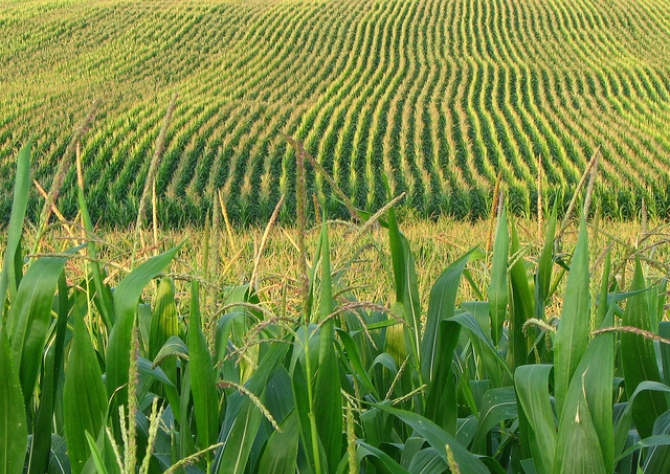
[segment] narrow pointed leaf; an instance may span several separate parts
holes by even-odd
[[[200,448],[203,449],[215,443],[219,430],[218,391],[216,385],[216,376],[205,337],[202,332],[199,305],[199,290],[197,281],[194,281],[191,290],[192,294],[187,342],[189,349],[189,360],[191,380],[191,387],[193,398],[196,423]]]
[[[339,369],[334,344],[334,319],[328,317],[333,311],[332,291],[330,269],[330,249],[326,224],[324,220],[321,237],[321,275],[320,316],[321,321],[325,321],[320,329],[319,353],[313,411],[317,421],[317,431],[327,457],[327,461],[330,472],[335,472],[340,461],[342,453],[342,403],[340,389]]]
[[[7,229],[7,237],[3,268],[0,274],[0,319],[2,319],[8,290],[12,300],[18,288],[18,280],[16,272],[15,262],[20,255],[20,244],[30,192],[30,161],[31,143],[29,142],[21,148],[17,161],[16,173],[14,178],[15,184],[9,225]]]
[[[439,363],[443,362],[451,365],[451,359],[445,361],[437,355],[441,344],[439,326],[443,320],[447,320],[454,315],[456,297],[464,269],[477,249],[473,248],[449,266],[438,279],[431,290],[430,294],[425,333],[421,342],[421,370],[425,382],[433,381]]]
[[[139,266],[123,279],[114,292],[113,298],[115,313],[115,323],[110,333],[107,354],[107,369],[106,380],[108,396],[114,395],[115,406],[127,404],[128,392],[127,388],[129,372],[131,340],[137,306],[142,292],[146,285],[166,267],[180,249],[180,245],[151,259]],[[120,433],[115,433],[116,437]]]
[[[521,442],[527,442],[535,464],[537,474],[551,474],[553,470],[557,433],[553,410],[551,405],[548,385],[552,366],[548,365],[529,365],[517,368],[515,372],[515,386],[519,408],[519,414],[524,416],[529,429],[527,433],[521,432]]]
[[[7,324],[7,332],[10,338],[13,354],[13,359],[18,366],[23,394],[27,403],[33,393],[41,365],[49,326],[52,320],[51,313],[53,300],[66,259],[60,258],[45,257],[34,261],[28,269],[19,286],[16,297],[8,313]]]
[[[644,338],[642,335],[626,332],[621,334],[621,357],[626,389],[629,395],[635,391],[639,384],[645,381],[661,382],[660,374],[652,341]],[[632,412],[633,420],[642,438],[646,438],[652,435],[655,420],[668,409],[667,399],[663,394],[652,392],[645,392],[639,394],[633,403]],[[639,292],[628,299],[623,318],[623,325],[634,327],[651,332],[651,316],[649,312],[647,295]],[[631,291],[642,290],[645,286],[643,273],[639,258],[637,261]]]
[[[107,398],[97,357],[91,343],[90,337],[82,318],[79,314],[75,314],[75,322],[72,346],[67,363],[64,391],[64,401],[65,431],[70,461],[73,473],[77,474],[81,472],[91,453],[85,433],[95,434],[96,438],[103,425],[108,407]]]
[[[7,473],[22,473],[28,441],[28,435],[24,402],[17,370],[13,361],[10,347],[6,337],[6,332],[0,323],[0,383],[0,435],[0,471]]]
[[[508,279],[507,270],[508,266],[509,236],[507,224],[507,215],[505,206],[503,206],[499,219],[493,251],[491,278],[488,295],[491,324],[491,330],[493,342],[496,346],[499,342],[502,334],[502,328],[506,317],[507,307],[509,300]]]
[[[588,345],[589,337],[589,294],[588,237],[586,223],[582,218],[577,244],[571,263],[560,321],[556,336],[554,361],[555,365],[555,387],[557,412],[559,417],[566,397],[571,379]]]
[[[510,278],[512,301],[510,312],[509,345],[509,355],[514,368],[519,367],[527,363],[529,348],[527,340],[523,330],[523,327],[526,321],[534,316],[534,296],[530,289],[525,264],[523,258],[519,258],[510,269]],[[521,247],[516,230],[512,220],[511,231],[511,244],[510,251],[511,255],[516,255],[521,251]]]

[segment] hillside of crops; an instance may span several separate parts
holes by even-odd
[[[81,143],[92,220],[122,226],[134,221],[161,124],[173,94],[179,94],[155,181],[160,221],[171,224],[203,223],[220,189],[232,220],[243,223],[266,222],[282,194],[287,198],[280,219],[289,223],[295,214],[296,152],[286,137],[300,141],[359,209],[376,210],[386,202],[385,178],[393,195],[406,192],[405,204],[424,216],[485,217],[490,211],[494,185],[499,174],[508,193],[510,210],[523,216],[536,213],[538,188],[546,205],[556,198],[566,204],[592,155],[601,150],[600,174],[594,194],[595,210],[606,216],[628,218],[637,215],[643,199],[650,215],[670,216],[670,1],[664,0],[421,0],[241,1],[1,0],[0,9],[0,193],[10,195],[18,147],[34,136],[37,167],[34,177],[46,190],[73,134],[95,99],[103,102]],[[307,169],[308,193],[324,197],[332,217],[349,215],[322,174]],[[75,172],[70,166],[60,204],[66,217],[76,213]],[[11,203],[3,199],[0,217],[7,222]],[[39,198],[35,193],[28,206],[34,217]]]

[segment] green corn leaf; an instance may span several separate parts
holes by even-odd
[[[270,437],[260,462],[258,470],[259,473],[278,474],[295,474],[297,467],[297,462],[300,433],[300,425],[296,410],[292,411],[280,425],[282,432],[274,431]]]
[[[110,289],[104,282],[104,275],[97,258],[97,250],[94,240],[90,239],[87,244],[90,256],[93,258],[90,264],[96,293],[95,294],[96,305],[108,330],[110,330],[114,321],[114,312],[112,295]],[[86,202],[83,189],[77,185],[77,190],[78,202],[81,213],[84,226],[89,235],[94,235],[94,230]]]
[[[614,434],[612,424],[612,383],[614,372],[614,335],[606,332],[592,340],[573,376],[565,401],[564,411],[560,418],[555,460],[554,472],[574,472],[575,465],[590,466],[590,470],[597,472],[612,472],[614,459]],[[583,439],[592,435],[594,439]]]
[[[156,293],[156,298],[151,321],[151,326],[149,342],[149,358],[153,360],[166,342],[171,337],[179,335],[179,324],[175,299],[174,285],[171,279],[167,278],[162,278]]]
[[[404,235],[400,232],[395,215],[395,211],[392,207],[388,212],[388,229],[396,292],[396,301],[402,304],[404,317],[407,325],[404,329],[406,342],[409,347],[414,358],[413,362],[418,368],[423,365],[420,359],[421,333],[421,308],[414,259],[408,242]]]
[[[79,474],[82,470],[91,453],[85,432],[99,434],[103,426],[108,407],[107,398],[97,357],[92,345],[88,331],[80,314],[75,314],[74,330],[72,346],[70,350],[65,377],[64,396],[63,400],[64,406],[65,432],[71,466],[73,474]]]
[[[538,267],[536,276],[535,293],[535,316],[537,319],[544,320],[544,312],[546,301],[550,296],[552,270],[553,266],[553,260],[554,242],[557,222],[556,205],[554,205],[547,227],[543,249],[539,259]]]
[[[34,261],[28,269],[19,286],[16,297],[8,313],[6,328],[10,338],[13,354],[13,359],[19,367],[19,375],[26,405],[32,396],[40,369],[49,326],[52,320],[51,312],[53,304],[53,300],[66,260],[62,258],[45,257]]]
[[[601,283],[600,294],[598,300],[598,309],[596,314],[595,327],[599,328],[605,326],[609,326],[613,325],[613,321],[608,320],[607,316],[609,311],[608,298],[608,287],[611,264],[611,254],[609,250],[606,255]]]
[[[114,407],[127,404],[128,394],[127,388],[129,372],[132,334],[137,306],[142,292],[149,282],[154,278],[169,264],[181,247],[180,245],[170,250],[152,258],[136,268],[122,280],[115,290],[113,297],[115,313],[115,323],[110,333],[107,351],[107,369],[106,380],[107,390],[110,397],[114,396]],[[115,424],[115,437],[120,435],[118,424]]]
[[[482,400],[481,404],[479,421],[473,443],[473,452],[481,454],[486,454],[486,437],[490,430],[497,426],[502,422],[517,417],[518,413],[516,395],[513,387],[507,387],[503,388],[495,388],[486,392]]]
[[[408,469],[411,474],[440,474],[448,471],[448,465],[433,448],[426,448],[418,452],[412,459]]]
[[[360,440],[357,441],[358,446],[356,454],[358,465],[365,459],[369,459],[378,472],[385,474],[410,474],[410,472],[383,451],[371,445]]]
[[[644,464],[644,468],[645,472],[670,472],[670,446],[667,444],[663,445],[653,446],[648,452]],[[655,421],[652,438],[660,436],[670,436],[670,411],[667,411]]]
[[[354,369],[355,375],[362,384],[365,389],[372,393],[376,400],[379,400],[379,396],[361,361],[358,349],[354,340],[349,333],[339,328],[336,328],[338,336],[344,347],[344,352],[342,354],[342,358],[346,358]]]
[[[570,382],[575,371],[588,345],[589,337],[589,285],[588,250],[588,237],[586,225],[586,221],[582,218],[577,244],[574,253],[568,278],[560,322],[555,339],[555,354],[554,358],[555,370],[555,389],[557,413],[560,418]]]
[[[440,455],[445,462],[449,463],[446,447],[448,445],[451,449],[455,461],[463,473],[475,474],[479,473],[486,474],[490,472],[483,463],[476,456],[472,454],[455,439],[431,421],[417,414],[397,409],[384,405],[374,405],[379,409],[384,411],[397,417],[413,429],[428,442],[431,447]]]
[[[552,365],[529,365],[518,367],[515,372],[515,386],[517,397],[519,417],[523,417],[528,429],[521,431],[521,442],[527,444],[527,449],[532,456],[537,474],[551,474],[553,470],[557,433],[549,392],[549,377],[552,369]]]
[[[6,332],[1,323],[0,326],[0,378],[0,430],[0,471],[7,473],[22,473],[28,441],[28,436],[25,407],[19,379],[15,364],[12,359],[12,352],[6,337]]]
[[[455,302],[461,278],[465,267],[472,257],[476,248],[473,248],[449,266],[438,279],[431,290],[425,332],[421,345],[421,369],[424,381],[433,382],[440,363],[451,364],[451,359],[445,360],[438,356],[441,343],[439,327],[442,321],[447,320],[453,316],[455,311]]]
[[[507,274],[509,245],[509,236],[507,224],[506,206],[503,206],[502,211],[499,217],[495,241],[493,249],[493,254],[491,274],[491,281],[489,287],[488,297],[491,323],[491,328],[493,343],[497,346],[502,335],[502,328],[506,317],[507,307],[509,301],[508,278]]]
[[[193,398],[196,423],[200,448],[203,449],[215,443],[219,429],[219,416],[218,407],[219,397],[216,385],[216,376],[205,337],[202,331],[199,303],[199,287],[198,282],[194,280],[192,285],[191,296],[190,318],[187,336],[187,343],[189,350],[189,360],[191,379],[191,387]]]
[[[95,441],[87,431],[85,434],[88,445],[91,452],[91,456],[93,463],[95,467],[95,472],[102,474],[108,474],[103,458],[97,445]]]
[[[451,321],[442,321],[438,329],[441,333],[438,342],[438,350],[436,354],[440,361],[437,366],[437,370],[427,389],[424,415],[443,429],[451,436],[455,436],[457,427],[458,410],[456,393],[459,381],[458,375],[452,369],[452,362],[461,331],[461,326]]]
[[[248,396],[236,391],[228,398],[225,417],[218,440],[226,444],[216,457],[212,472],[220,474],[229,473],[242,473],[247,465],[253,444],[263,420],[263,414]],[[283,362],[289,347],[283,343],[271,347],[265,354],[251,378],[246,382],[245,387],[262,402],[265,397],[264,393],[271,377]]]
[[[45,433],[50,432],[54,417],[54,409],[55,403],[61,392],[59,385],[60,374],[63,373],[64,346],[67,329],[67,320],[70,308],[68,296],[68,287],[64,272],[62,272],[58,283],[58,319],[53,332],[47,342],[40,384],[39,408],[33,422],[32,433]],[[48,470],[51,446],[51,436],[33,436],[30,448],[30,455],[28,465],[28,474],[42,474]]]
[[[509,368],[505,362],[500,356],[493,344],[493,342],[481,328],[472,313],[468,312],[464,312],[452,317],[449,322],[456,323],[469,330],[470,333],[476,337],[471,340],[480,358],[484,363],[488,370],[492,385],[496,387],[500,385],[501,374],[506,374],[511,381],[512,379],[512,374]]]
[[[321,237],[321,283],[320,306],[320,318],[322,322],[320,333],[318,366],[316,370],[316,381],[313,412],[317,420],[317,431],[327,457],[329,472],[335,472],[342,456],[342,403],[340,389],[339,367],[334,346],[334,318],[325,319],[333,312],[333,305],[330,266],[330,249],[326,224],[324,219]]]
[[[582,387],[576,387],[574,401],[569,394],[565,404],[558,437],[554,471],[555,474],[591,473],[596,474],[606,474],[604,459],[598,440],[598,434],[592,420],[591,414]]]
[[[171,279],[167,278],[163,278],[160,283],[156,293],[156,298],[151,318],[149,336],[148,355],[150,360],[154,360],[169,339],[173,337],[178,337],[179,333],[179,323],[175,298],[174,285]],[[176,359],[171,358],[161,362],[161,367],[171,381],[173,385],[177,383],[177,363]],[[158,395],[162,394],[159,390]]]
[[[534,304],[533,295],[530,288],[523,258],[519,258],[510,269],[510,278],[512,298],[512,303],[510,309],[509,350],[508,354],[511,362],[514,368],[519,367],[526,364],[529,350],[527,340],[523,330],[523,326],[527,320],[534,316]],[[517,256],[521,249],[515,225],[512,220],[511,231],[511,245],[510,249],[511,255]]]
[[[0,272],[0,323],[2,322],[8,290],[12,302],[18,287],[20,276],[16,272],[15,262],[20,259],[20,245],[26,211],[30,194],[30,165],[31,143],[29,142],[21,148],[17,161],[16,173],[14,178],[15,184],[10,220],[7,230],[7,239],[2,272]]]
[[[621,335],[621,358],[626,390],[629,395],[633,393],[642,381],[653,381],[660,382],[660,375],[652,340],[645,339],[642,335],[626,332]],[[659,393],[651,392],[645,392],[638,395],[633,405],[632,412],[633,420],[641,437],[646,438],[652,435],[655,420],[669,408],[665,396]],[[651,319],[648,306],[648,296],[644,293],[638,293],[628,299],[623,318],[623,325],[635,327],[647,331],[651,331]],[[639,259],[637,261],[631,291],[644,290],[645,284],[642,269]]]
[[[639,384],[625,405],[623,412],[615,425],[615,454],[618,455],[615,462],[619,462],[624,456],[619,454],[624,450],[631,426],[633,415],[633,409],[634,403],[637,397],[648,392],[653,392],[663,396],[670,396],[670,387],[662,383],[650,381],[644,381]]]

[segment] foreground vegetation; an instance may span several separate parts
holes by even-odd
[[[593,256],[586,222],[582,218],[573,251],[559,250],[565,232],[553,212],[544,227],[544,243],[538,254],[529,254],[504,206],[499,211],[490,253],[474,247],[450,262],[429,290],[427,309],[422,306],[411,243],[400,233],[394,208],[361,224],[361,236],[376,221],[384,226],[393,288],[390,300],[370,303],[357,300],[345,277],[362,255],[354,249],[348,258],[341,248],[331,246],[331,225],[324,218],[314,252],[307,253],[304,192],[298,201],[299,221],[295,242],[297,275],[272,298],[260,298],[267,282],[258,278],[257,264],[244,285],[218,289],[199,278],[163,274],[182,250],[182,243],[141,262],[138,243],[129,272],[107,279],[119,266],[100,259],[99,242],[94,238],[83,180],[78,181],[79,215],[76,222],[64,222],[72,232],[88,236],[81,245],[65,243],[66,252],[40,256],[46,222],[41,222],[26,240],[22,236],[30,186],[29,146],[19,156],[11,222],[8,228],[0,284],[0,329],[0,470],[9,473],[249,472],[484,473],[667,472],[669,459],[670,329],[666,317],[667,259],[657,258],[667,235],[654,244],[642,239],[630,262],[612,260],[609,251]],[[622,288],[617,277],[631,262],[633,274]],[[77,280],[64,267],[81,261]],[[473,299],[456,297],[467,282]],[[473,278],[478,262],[485,261],[486,273]],[[547,308],[558,301],[559,313],[553,318]],[[28,253],[24,242],[35,242]]]
[[[487,217],[498,173],[507,186],[510,211],[527,217],[536,214],[538,189],[546,202],[557,199],[563,210],[589,158],[601,147],[601,179],[595,191],[596,208],[606,217],[634,218],[644,197],[650,215],[670,216],[670,109],[667,105],[670,94],[670,11],[665,0],[531,0],[336,0],[327,2],[279,1],[232,2],[228,1],[8,0],[0,1],[0,145],[0,192],[11,193],[15,151],[37,130],[43,131],[36,144],[36,178],[46,190],[70,138],[69,132],[81,119],[81,110],[101,96],[94,133],[84,138],[82,150],[92,219],[123,227],[135,221],[143,183],[149,173],[150,151],[172,93],[179,94],[156,179],[160,221],[171,224],[204,223],[219,189],[228,197],[229,215],[234,222],[266,223],[281,195],[288,197],[280,218],[285,224],[295,220],[295,150],[287,144],[284,135],[297,138],[361,209],[374,211],[387,202],[382,177],[387,176],[394,195],[407,192],[407,204],[424,216]],[[333,219],[347,216],[345,206],[332,196],[332,186],[318,175],[308,170],[307,187],[321,198]],[[71,219],[77,211],[75,175],[68,173],[60,209]],[[9,202],[0,202],[0,217],[9,219]],[[34,216],[38,204],[31,200],[29,215]]]

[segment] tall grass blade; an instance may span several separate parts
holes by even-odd
[[[68,296],[68,287],[64,272],[59,279],[58,290],[58,317],[53,334],[47,342],[46,351],[40,381],[40,388],[39,407],[33,423],[33,433],[46,433],[51,432],[56,402],[61,400],[62,387],[59,382],[64,369],[64,347],[67,328],[67,323],[70,307]],[[48,470],[51,447],[51,436],[33,436],[30,451],[30,455],[28,463],[28,474],[42,474]]]
[[[4,316],[4,309],[8,291],[13,302],[20,276],[16,274],[15,262],[20,255],[20,243],[29,196],[30,180],[30,163],[31,143],[29,142],[21,148],[17,161],[14,192],[9,225],[7,229],[7,240],[2,271],[0,275],[0,324]]]
[[[512,298],[512,303],[510,309],[509,350],[508,355],[513,368],[519,367],[527,363],[529,348],[523,328],[526,321],[533,317],[534,311],[533,295],[531,292],[525,265],[523,258],[518,258],[510,269],[510,278]],[[510,251],[511,255],[518,255],[521,251],[521,247],[515,226],[512,220],[511,225],[511,244]]]
[[[149,260],[136,268],[119,283],[114,292],[115,323],[110,334],[107,352],[107,367],[106,380],[107,390],[110,397],[114,396],[114,407],[127,404],[129,375],[131,340],[137,306],[142,292],[145,286],[162,271],[174,257],[182,245],[180,245]],[[115,427],[115,436],[121,435],[117,427]]]
[[[57,257],[46,257],[34,261],[29,267],[19,286],[16,297],[11,306],[7,316],[6,327],[11,343],[13,355],[13,359],[19,368],[19,375],[26,405],[32,396],[41,366],[48,330],[52,320],[51,314],[54,296],[67,258]]]
[[[660,382],[660,374],[652,341],[645,338],[641,335],[625,331],[621,336],[621,362],[625,379],[626,392],[631,395],[642,381],[653,381]],[[632,408],[632,416],[641,438],[649,437],[652,433],[655,420],[669,408],[665,395],[653,392],[643,392],[637,396]],[[648,305],[648,297],[646,293],[639,293],[631,296],[628,300],[623,316],[622,324],[651,332],[651,318]],[[635,273],[630,291],[634,292],[645,288],[645,282],[639,258],[636,258]]]
[[[414,261],[409,244],[399,230],[394,208],[388,210],[388,230],[395,283],[396,301],[402,304],[404,317],[407,324],[405,330],[406,340],[414,357],[413,364],[418,368],[423,366],[420,353],[421,341],[421,309]]]
[[[316,381],[313,412],[318,422],[317,426],[318,434],[326,455],[329,472],[335,472],[342,456],[342,435],[343,431],[342,400],[340,389],[339,367],[334,345],[334,319],[330,316],[333,311],[333,303],[330,260],[330,248],[325,217],[322,224],[321,243],[321,281],[320,304],[320,319],[322,323],[320,332],[318,365],[315,369],[316,373]]]
[[[65,429],[69,456],[73,474],[80,474],[91,453],[85,433],[97,437],[103,426],[108,407],[107,397],[103,383],[98,358],[93,348],[88,331],[84,323],[82,315],[76,313],[75,317],[72,346],[69,355],[65,380],[63,403],[64,403]],[[77,304],[83,304],[80,298]]]
[[[476,249],[475,247],[449,266],[438,279],[431,290],[426,321],[426,329],[421,344],[421,370],[425,381],[439,383],[443,382],[435,379],[435,375],[438,369],[438,365],[442,363],[451,364],[451,360],[443,360],[438,356],[441,343],[439,327],[442,321],[450,319],[454,314],[456,297],[461,277],[467,264],[473,256]]]
[[[410,472],[401,465],[397,463],[394,459],[382,450],[362,441],[358,441],[357,458],[357,462],[360,464],[364,459],[368,459],[374,466],[378,472],[385,474],[410,474]]]
[[[493,249],[493,256],[491,274],[491,280],[488,293],[489,307],[491,322],[491,333],[494,345],[498,346],[502,333],[502,328],[506,317],[507,307],[509,300],[508,277],[507,271],[508,267],[509,237],[507,223],[506,207],[503,205],[499,218],[495,241]]]
[[[516,368],[515,374],[515,386],[519,408],[519,415],[524,419],[528,429],[521,431],[521,442],[527,444],[527,449],[531,454],[537,474],[551,474],[553,470],[557,433],[549,392],[549,377],[552,369],[552,365],[529,365]]]
[[[589,337],[589,282],[590,278],[588,264],[588,237],[585,219],[581,219],[579,235],[570,268],[561,316],[561,320],[556,335],[554,363],[555,363],[555,388],[557,412],[560,418],[570,382],[577,367],[588,345]]]
[[[17,368],[12,358],[12,352],[6,336],[6,331],[1,323],[0,325],[0,377],[0,427],[0,471],[7,473],[21,473],[23,470],[28,438],[26,414]]]
[[[557,222],[557,214],[556,205],[554,205],[548,224],[546,232],[544,245],[539,260],[535,284],[535,317],[540,320],[545,320],[545,308],[546,302],[550,295],[553,262],[554,244]]]
[[[205,337],[202,331],[201,318],[199,306],[199,285],[197,281],[193,281],[191,291],[190,319],[187,337],[187,343],[189,350],[189,360],[191,379],[191,387],[200,449],[204,449],[216,442],[219,429],[219,413],[218,409],[219,397],[216,385],[216,376]]]

